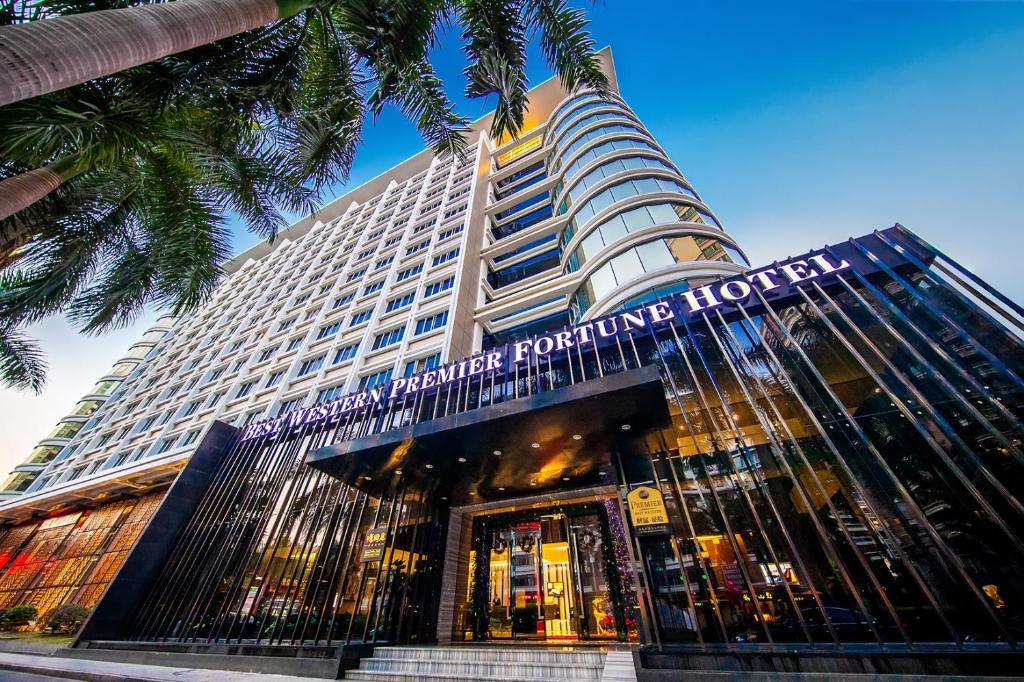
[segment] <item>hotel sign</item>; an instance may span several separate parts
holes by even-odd
[[[661,535],[671,533],[671,528],[662,493],[657,488],[650,486],[640,486],[628,492],[626,499],[633,527],[638,536]]]
[[[387,527],[376,527],[368,530],[366,536],[362,550],[360,561],[364,563],[380,561],[384,558],[387,538]]]
[[[469,378],[487,376],[507,376],[518,368],[527,366],[539,359],[575,348],[588,347],[633,331],[660,327],[680,317],[696,316],[723,306],[741,304],[755,298],[757,293],[771,295],[812,279],[823,278],[850,267],[845,259],[836,260],[827,254],[821,253],[790,260],[670,296],[665,300],[643,305],[596,320],[587,321],[571,328],[508,344],[501,350],[493,350],[441,367],[396,379],[387,384],[368,389],[245,427],[241,439],[245,441],[278,433],[283,428],[289,429],[312,423],[332,420],[346,414],[383,402],[410,398],[423,392],[436,391],[449,384]]]

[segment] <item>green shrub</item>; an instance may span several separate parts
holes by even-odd
[[[0,612],[0,626],[4,629],[13,629],[13,628],[26,625],[37,618],[38,612],[36,607],[29,605],[16,605]]]
[[[56,634],[75,634],[90,613],[90,609],[76,604],[66,604],[57,607],[48,612],[45,618],[45,627]]]

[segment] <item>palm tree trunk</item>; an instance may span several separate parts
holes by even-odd
[[[3,220],[41,200],[68,180],[80,174],[86,169],[76,161],[81,157],[72,156],[61,159],[50,165],[23,173],[0,181],[0,220]],[[9,229],[4,229],[0,240],[0,244],[5,244],[15,238],[8,234]]]
[[[0,27],[0,106],[61,89],[231,36],[295,14],[309,6],[312,0],[176,0],[120,9],[101,10]]]
[[[65,182],[87,170],[87,166],[80,162],[82,156],[69,156],[61,159],[45,167],[31,170],[16,176],[0,180],[0,262],[1,270],[16,258],[15,252],[34,236],[36,228],[32,222],[25,220],[19,220],[15,214],[39,201],[58,188]]]

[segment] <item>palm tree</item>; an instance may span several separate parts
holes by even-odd
[[[208,297],[219,280],[222,263],[231,255],[225,215],[228,208],[245,218],[252,229],[270,238],[284,221],[277,207],[308,210],[313,191],[291,181],[287,158],[266,152],[263,129],[245,125],[224,126],[225,117],[206,108],[180,106],[146,131],[145,143],[124,163],[106,168],[94,168],[68,181],[21,215],[32,228],[31,248],[23,248],[0,279],[0,384],[39,391],[45,369],[31,343],[16,329],[62,311],[86,332],[98,332],[131,322],[150,303],[176,314],[192,309]]]
[[[228,251],[223,215],[228,208],[240,214],[259,234],[272,239],[283,222],[275,206],[298,212],[328,183],[345,179],[355,153],[363,118],[392,102],[411,118],[438,154],[460,154],[465,147],[464,118],[456,114],[427,58],[442,26],[458,21],[467,42],[469,97],[498,96],[491,133],[497,138],[517,134],[526,104],[525,47],[537,35],[546,58],[569,89],[608,87],[586,28],[585,14],[560,0],[378,0],[321,0],[296,4],[273,20],[215,42],[193,41],[189,50],[167,49],[169,56],[68,88],[69,80],[44,89],[48,94],[0,107],[0,265],[19,269],[0,283],[0,316],[10,337],[18,326],[64,311],[88,333],[130,322],[150,302],[181,314],[202,303],[215,286]],[[32,16],[0,10],[0,33],[0,64],[32,64],[30,42],[46,41],[60,21],[61,54],[93,51],[93,57],[130,52],[137,41],[156,43],[150,19],[172,6],[189,6],[191,20],[202,23],[200,8],[225,5],[217,0],[181,0],[153,5],[147,0],[50,0],[34,7]],[[0,69],[0,93],[24,71]],[[93,19],[101,25],[85,39],[66,27],[91,25]],[[183,31],[195,36],[207,29],[181,25]],[[232,1],[234,15],[253,3]],[[11,355],[14,367],[33,367]],[[4,343],[0,342],[0,363],[7,362]],[[113,28],[117,38],[97,38]],[[0,372],[0,383],[12,383]]]
[[[584,83],[600,89],[608,85],[597,64],[584,13],[568,6],[567,0],[180,0],[152,3],[105,1],[90,3],[94,11],[82,11],[79,3],[70,3],[70,14],[62,14],[68,3],[46,3],[57,11],[36,15],[43,19],[0,26],[0,106],[45,94],[209,44],[310,11],[326,11],[359,57],[366,60],[381,76],[380,101],[393,97],[402,84],[424,70],[427,49],[433,45],[437,26],[450,22],[463,22],[472,64],[466,71],[472,82],[469,95],[497,93],[501,112],[497,129],[515,133],[525,102],[525,45],[531,32],[539,32],[544,55],[570,89]]]
[[[351,99],[358,82],[377,82],[368,104],[375,115],[388,101],[398,104],[416,123],[430,143],[441,153],[458,153],[465,145],[459,129],[467,122],[455,113],[426,57],[436,40],[436,26],[456,16],[462,21],[469,59],[467,95],[477,97],[497,93],[497,107],[492,132],[497,138],[518,132],[526,102],[525,53],[527,41],[536,32],[547,60],[571,90],[585,84],[602,90],[608,84],[597,63],[584,12],[566,6],[565,0],[514,0],[410,1],[324,0],[290,5],[290,17],[216,43],[200,42],[178,59],[161,60],[172,66],[188,64],[186,75],[157,81],[165,91],[148,93],[154,106],[163,107],[168,86],[183,92],[216,84],[246,90],[252,99],[253,84],[270,89],[256,97],[265,112],[268,99],[274,115],[295,120],[294,102],[283,101],[281,93],[295,97],[295,79],[303,77],[300,54],[310,63],[330,66],[326,74],[342,86],[319,87],[324,94]],[[186,5],[196,10],[208,0],[180,0],[155,7],[140,0],[54,0],[35,7],[31,18],[11,11],[0,18],[0,55],[26,44],[28,52],[10,56],[11,67],[30,65],[31,54],[57,26],[84,26],[89,20],[107,26],[106,18],[116,18],[122,37],[139,37],[129,31],[153,27],[143,20],[137,27],[131,19],[152,14],[171,21]],[[26,140],[18,140],[18,150],[4,149],[6,159],[26,162],[25,172],[0,180],[0,222],[30,206],[63,183],[97,165],[95,156],[121,158],[119,137],[111,144],[90,140],[55,158],[52,142],[32,140],[31,153],[23,154]],[[0,254],[25,241],[28,228],[23,220],[0,231]],[[101,32],[79,41],[73,32],[64,37],[73,44],[64,47],[111,54]],[[34,107],[34,122],[47,120],[37,112],[59,108],[91,122],[95,111],[80,112],[74,104],[45,102]],[[324,141],[323,128],[308,120],[296,142]],[[0,73],[0,105],[4,86],[26,73],[26,66]],[[147,97],[122,97],[133,114],[147,110]],[[47,91],[59,89],[74,81],[69,71],[61,70],[62,84]],[[335,130],[336,146],[352,146]],[[131,50],[115,51],[130,61]],[[26,42],[24,36],[42,32]],[[49,58],[47,69],[58,63]]]

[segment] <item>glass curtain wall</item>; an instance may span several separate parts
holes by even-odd
[[[35,606],[41,618],[30,629],[42,629],[44,616],[55,607],[65,604],[91,607],[96,603],[163,498],[163,490],[140,498],[110,502],[87,511],[78,511],[52,516],[41,521],[21,524],[8,529],[0,538],[0,609],[23,604]]]
[[[923,272],[906,275],[885,267],[875,282],[855,271],[840,275],[836,286],[804,285],[795,304],[740,311],[737,319],[706,312],[698,320],[660,331],[639,344],[640,352],[664,365],[667,388],[676,409],[672,427],[623,444],[625,485],[656,484],[662,488],[674,526],[671,537],[639,542],[652,587],[653,608],[663,642],[916,644],[942,642],[958,647],[980,642],[1012,644],[1022,636],[1021,606],[1024,589],[1021,428],[1023,358],[1019,339],[998,326],[964,296]]]
[[[832,646],[843,643],[893,650],[915,646],[1007,648],[1024,636],[1024,451],[1024,356],[1020,336],[1024,311],[906,231],[895,228],[830,249],[833,260],[850,259],[852,267],[796,285],[787,297],[768,300],[755,290],[746,302],[690,313],[679,295],[664,299],[677,314],[670,323],[623,330],[597,342],[514,363],[508,346],[502,348],[508,373],[467,377],[430,392],[368,404],[329,426],[242,443],[218,476],[139,619],[137,637],[176,640],[250,639],[263,642],[422,641],[433,638],[446,511],[430,492],[394,485],[379,499],[370,498],[302,465],[302,455],[313,447],[516,399],[646,365],[660,365],[671,424],[649,433],[620,432],[613,447],[621,499],[635,486],[656,485],[665,497],[671,532],[660,536],[622,535],[641,575],[637,606],[649,644]],[[360,562],[366,530],[388,529],[381,560]]]
[[[386,497],[373,498],[303,464],[306,452],[332,442],[333,432],[306,427],[299,432],[237,446],[218,470],[209,490],[187,526],[136,619],[133,635],[139,639],[200,642],[241,641],[272,645],[289,645],[305,642],[324,643],[419,641],[433,635],[440,567],[436,566],[446,521],[441,509],[430,503],[431,492],[395,483]],[[372,560],[363,550],[370,531],[387,539]]]

